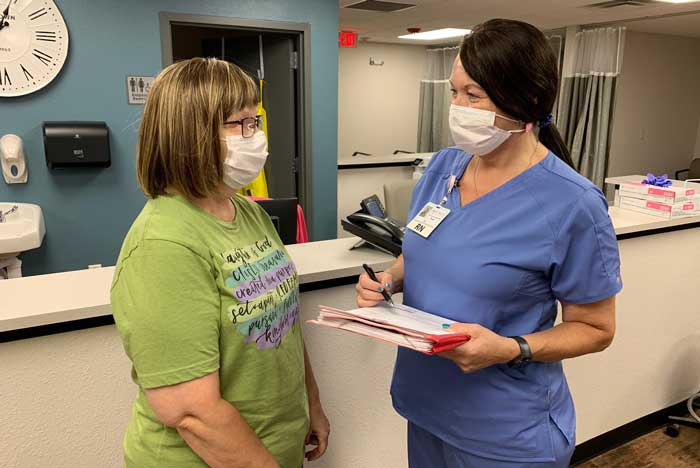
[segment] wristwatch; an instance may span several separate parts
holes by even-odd
[[[515,358],[507,363],[508,367],[515,367],[528,362],[532,361],[532,352],[530,347],[526,340],[520,336],[510,336],[509,338],[514,339],[518,344],[520,348],[520,354]]]

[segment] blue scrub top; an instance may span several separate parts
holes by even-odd
[[[523,335],[552,328],[557,314],[557,301],[576,304],[592,303],[615,295],[621,290],[620,265],[616,236],[607,209],[607,201],[599,189],[550,152],[542,161],[489,193],[461,208],[459,190],[452,190],[445,206],[452,211],[427,240],[408,230],[402,243],[405,267],[404,303],[456,321],[479,324],[505,336]],[[561,363],[532,362],[518,368],[497,365],[465,375],[452,361],[399,348],[391,390],[394,407],[402,416],[447,442],[469,453],[498,460],[528,462],[554,460],[552,430],[560,430],[571,444],[575,438],[575,413]],[[409,215],[411,220],[427,202],[439,203],[446,194],[450,174],[460,178],[472,158],[458,148],[449,148],[437,153],[414,189]]]

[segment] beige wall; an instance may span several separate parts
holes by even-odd
[[[700,39],[628,31],[624,53],[623,67],[617,91],[608,175],[617,176],[652,172],[656,174],[667,173],[672,177],[676,170],[686,168],[694,153],[699,154],[700,89]]]
[[[390,154],[396,149],[408,151],[416,151],[419,95],[419,83],[423,73],[425,57],[425,47],[410,45],[359,43],[357,48],[341,48],[339,54],[339,83],[338,158],[348,157],[355,151],[384,155]],[[370,57],[385,61],[383,66],[369,66]]]
[[[700,158],[700,121],[699,123],[697,133],[695,148],[693,155],[696,158]]]

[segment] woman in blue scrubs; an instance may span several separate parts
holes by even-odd
[[[425,219],[434,229],[406,231],[401,258],[374,282],[363,274],[357,286],[359,306],[371,306],[382,300],[382,287],[393,293],[403,291],[405,304],[460,322],[451,329],[471,336],[471,341],[437,357],[399,348],[391,390],[394,408],[408,420],[408,452],[410,468],[568,467],[575,444],[575,415],[561,360],[604,350],[612,342],[615,328],[615,295],[621,290],[620,265],[616,238],[602,191],[573,169],[569,153],[550,117],[559,84],[556,58],[542,33],[530,24],[507,20],[492,20],[476,27],[464,40],[450,77],[452,92],[450,127],[456,146],[438,152],[414,190],[408,220],[415,218],[431,203],[448,216]],[[562,322],[555,326],[558,302],[562,308]]]

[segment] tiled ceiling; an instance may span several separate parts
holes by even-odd
[[[588,7],[602,0],[399,0],[403,3],[414,3],[415,7],[401,11],[386,13],[343,8],[348,5],[357,4],[359,0],[340,0],[340,27],[344,30],[356,31],[361,39],[380,42],[406,42],[395,37],[407,33],[408,27],[419,27],[425,30],[450,27],[459,28],[468,28],[488,19],[496,17],[517,19],[529,22],[545,30],[553,30],[572,25],[604,23],[652,17],[656,18],[642,21],[633,21],[626,24],[631,30],[696,37],[700,38],[700,1],[682,4],[652,3],[641,6],[622,6],[604,9]]]

